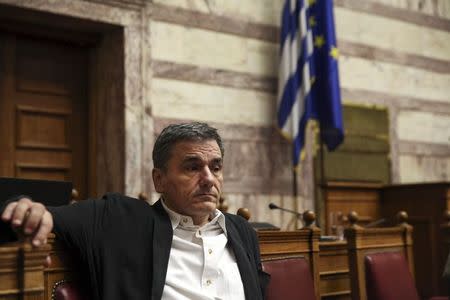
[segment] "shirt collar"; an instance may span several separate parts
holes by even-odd
[[[161,197],[161,202],[163,207],[169,216],[173,230],[178,227],[182,222],[182,226],[198,226],[193,224],[193,220],[192,217],[183,215],[176,212],[170,209],[165,203],[164,199]],[[220,210],[216,209],[210,216],[211,220],[206,224],[202,226],[202,228],[208,226],[215,225],[213,224],[218,224],[227,236],[227,233],[225,223],[225,216]]]

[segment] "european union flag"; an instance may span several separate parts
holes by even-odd
[[[277,102],[278,106],[278,126],[284,136],[293,142],[293,158],[294,166],[297,166],[303,157],[303,150],[305,142],[305,130],[308,120],[315,119],[319,121],[322,140],[327,146],[329,150],[334,150],[343,140],[343,127],[341,102],[339,84],[337,60],[339,53],[336,43],[332,0],[286,0],[282,13],[279,82]]]

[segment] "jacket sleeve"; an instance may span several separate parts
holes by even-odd
[[[108,194],[100,199],[89,199],[68,205],[56,207],[48,207],[48,209],[52,215],[54,224],[53,233],[69,247],[78,249],[82,252],[91,246],[96,236],[101,233],[104,227],[108,225],[109,220],[108,216],[110,211],[111,202],[111,198],[114,198],[114,194]]]

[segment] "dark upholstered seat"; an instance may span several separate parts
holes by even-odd
[[[306,300],[316,300],[313,279],[308,260],[303,257],[292,257],[290,258],[279,258],[266,260],[262,262],[264,271],[271,275],[270,282],[266,290],[267,300],[276,300],[280,299],[287,300],[299,299]]]
[[[70,281],[62,280],[60,281],[55,283],[52,290],[52,300],[84,300],[87,298],[83,296],[82,295],[79,289],[74,282]]]
[[[365,258],[367,295],[369,300],[396,300],[401,299],[416,300],[420,300],[414,281],[413,277],[409,269],[407,259],[399,252],[385,252],[381,253],[368,254]]]

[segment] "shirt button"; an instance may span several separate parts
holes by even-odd
[[[212,252],[212,249],[208,249],[208,253],[211,254],[212,254],[213,250]]]
[[[201,233],[201,231],[198,231],[199,236],[203,235]]]
[[[184,218],[183,221],[183,223],[187,223],[188,219],[187,221],[187,218]]]
[[[212,283],[212,281],[208,279],[206,282],[207,286],[211,285]]]

